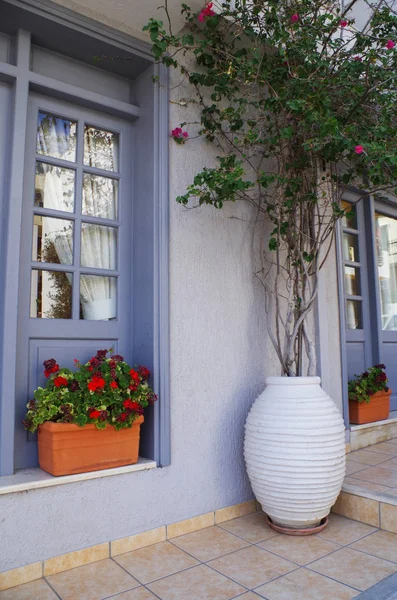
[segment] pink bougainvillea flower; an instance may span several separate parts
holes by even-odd
[[[357,56],[354,57],[354,61],[357,61],[362,62],[362,57],[361,57],[357,55]]]
[[[171,131],[171,135],[176,142],[180,144],[184,144],[186,139],[190,136],[189,135],[187,131],[183,131],[181,127],[176,127]]]
[[[296,13],[292,15],[290,19],[292,23],[295,23],[299,21],[299,14]]]
[[[348,25],[348,21],[346,20],[341,20],[340,23],[339,23],[342,28],[346,27]]]
[[[389,49],[393,49],[395,46],[395,42],[392,40],[388,40],[386,44],[386,48]]]
[[[212,8],[213,4],[214,3],[210,2],[205,5],[205,6],[200,12],[198,16],[198,20],[201,22],[204,22],[206,17],[210,17],[215,16],[215,12]]]
[[[358,154],[362,154],[364,151],[364,149],[362,145],[359,145],[355,146],[355,153]]]

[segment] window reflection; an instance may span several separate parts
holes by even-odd
[[[75,171],[71,169],[60,168],[52,165],[41,162],[36,162],[35,189],[35,197],[34,202],[35,206],[62,211],[73,212],[74,208],[74,195]]]
[[[348,329],[363,329],[362,320],[362,305],[361,301],[351,300],[347,300],[346,304],[347,318],[347,325]]]
[[[81,318],[88,320],[115,320],[117,315],[116,294],[117,284],[116,278],[91,275],[81,275],[80,280],[80,288]]]
[[[34,214],[33,233],[32,260],[36,261],[60,264],[73,264],[73,222],[68,220],[42,216]]]
[[[118,171],[118,135],[108,131],[94,128],[86,125],[84,132],[84,165],[110,171]]]
[[[76,132],[77,126],[76,122],[49,114],[42,112],[38,112],[37,139],[37,153],[43,155],[70,161],[75,162],[76,158]]]
[[[380,293],[381,312],[382,330],[397,330],[397,220],[379,213],[375,213],[376,235],[377,260],[378,268],[378,277]]]
[[[31,273],[30,317],[37,318],[71,319],[72,315],[72,273],[33,269]]]
[[[118,184],[117,180],[111,179],[106,177],[96,176],[85,173],[83,183],[83,191],[82,214],[97,217],[109,219],[117,219]]]

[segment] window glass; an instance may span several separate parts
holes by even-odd
[[[363,329],[362,320],[362,305],[361,301],[353,300],[347,300],[346,303],[347,321],[347,325],[348,329]]]
[[[56,210],[70,212],[74,212],[74,206],[75,170],[58,167],[38,161],[36,164],[35,187],[35,193],[34,202],[35,206]]]
[[[77,125],[74,121],[49,114],[40,111],[38,114],[37,135],[37,153],[43,155],[51,157],[75,162],[76,158],[76,135]]]
[[[397,220],[379,213],[375,213],[375,222],[377,259],[379,288],[380,292],[381,314],[382,330],[397,330]]]
[[[30,317],[37,318],[72,319],[72,273],[32,269],[31,276]]]
[[[67,264],[69,265],[73,263],[73,221],[43,216],[35,214],[33,225],[33,237],[32,260],[36,261],[59,264]]]
[[[84,131],[84,165],[110,171],[118,171],[118,135],[111,132],[86,125]]]
[[[81,275],[80,280],[80,290],[81,318],[88,320],[111,320],[115,319],[117,314],[116,301],[116,293],[117,285],[116,278],[112,277],[107,277],[92,275]]]
[[[358,235],[344,232],[342,241],[343,245],[343,252],[345,261],[354,262],[359,262],[358,239]]]
[[[341,201],[341,207],[349,212],[342,218],[342,226],[348,228],[357,229],[357,217],[356,206],[346,201]]]
[[[360,278],[360,269],[355,267],[346,266],[344,267],[345,277],[345,293],[348,295],[357,296],[361,295]]]
[[[113,227],[109,227],[93,224],[83,223],[81,234],[81,266],[102,269],[116,269],[117,243],[117,229]]]
[[[83,190],[82,213],[84,215],[109,219],[117,219],[118,185],[118,181],[110,178],[93,175],[85,173],[83,181]]]

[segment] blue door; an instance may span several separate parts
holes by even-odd
[[[18,379],[16,383],[16,469],[37,465],[36,437],[26,433],[21,424],[26,405],[36,387],[44,384],[43,361],[54,357],[60,365],[72,368],[74,358],[85,362],[99,349],[110,348],[131,360],[132,334],[132,279],[131,266],[132,238],[132,125],[117,118],[37,95],[30,97],[25,162],[21,256],[18,313]]]

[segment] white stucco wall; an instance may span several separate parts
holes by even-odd
[[[165,468],[0,496],[0,571],[174,522],[250,499],[252,494],[243,463],[242,450],[244,422],[252,401],[263,389],[266,374],[280,374],[277,360],[266,333],[261,286],[254,281],[251,249],[253,216],[248,207],[232,205],[221,211],[206,207],[188,211],[175,203],[175,197],[184,192],[198,168],[204,165],[210,166],[217,152],[203,140],[192,139],[182,147],[170,141],[170,290],[172,446],[172,465]],[[329,393],[338,386],[330,361],[338,361],[339,352],[335,306],[335,266],[330,262],[331,286],[327,285],[322,297],[329,306],[328,315],[334,321],[327,339],[329,373],[326,388]],[[139,7],[140,2],[132,2],[120,12],[112,11],[113,23],[104,16],[111,8],[111,4],[87,0],[80,10],[112,25],[124,17],[123,31],[135,29],[133,9]],[[195,120],[191,109],[170,104],[170,129],[183,121]],[[179,87],[176,94],[183,98],[185,91]]]

